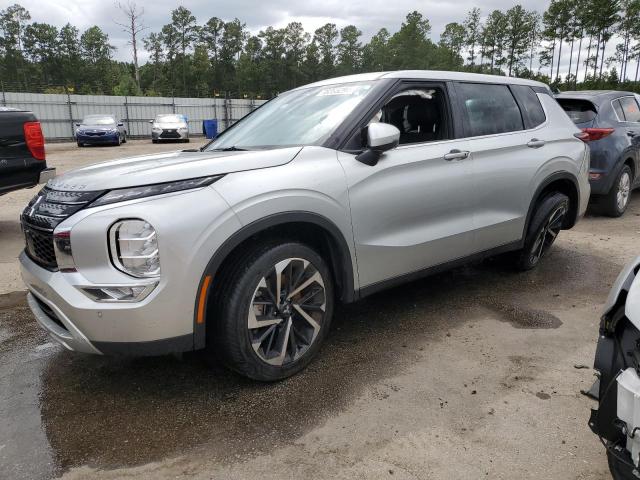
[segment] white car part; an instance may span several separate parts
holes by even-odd
[[[627,441],[626,446],[636,467],[639,465],[640,449],[640,378],[634,368],[626,368],[617,378],[618,387],[617,402],[617,414],[618,418],[626,423],[626,429]]]

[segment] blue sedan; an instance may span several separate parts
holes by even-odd
[[[89,115],[84,117],[81,123],[77,123],[76,135],[77,145],[81,147],[88,145],[100,144],[119,145],[126,142],[126,131],[123,123],[117,121],[114,115]]]

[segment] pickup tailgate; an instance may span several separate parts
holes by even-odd
[[[46,168],[46,161],[34,158],[26,143],[24,132],[24,122],[36,122],[37,120],[33,113],[25,111],[0,111],[0,195],[16,189],[33,186],[38,183],[41,171]]]

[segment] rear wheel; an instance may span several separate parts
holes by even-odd
[[[122,144],[123,143],[127,143],[127,136],[125,131],[123,134]]]
[[[82,142],[78,141],[77,144],[78,147],[83,147],[84,145]]]
[[[209,326],[207,343],[210,352],[215,351],[228,367],[245,376],[259,381],[273,381],[286,378],[305,368],[318,351],[328,331],[333,311],[333,283],[329,269],[324,260],[313,249],[296,242],[275,242],[259,246],[237,258],[232,267],[223,272],[220,280],[221,290],[217,291],[215,325]]]
[[[554,193],[543,198],[539,203],[534,213],[525,238],[524,248],[517,253],[516,260],[516,267],[520,270],[526,271],[535,267],[543,256],[547,254],[562,228],[564,221],[569,210],[569,200],[567,196],[561,193]]]
[[[607,215],[613,217],[621,217],[625,212],[629,202],[633,180],[633,175],[629,165],[624,165],[622,169],[619,173],[609,193],[602,199],[603,212]]]

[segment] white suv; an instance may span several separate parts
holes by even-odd
[[[479,257],[513,251],[513,264],[522,269],[533,268],[551,245],[560,230],[572,227],[585,211],[589,194],[589,151],[578,130],[542,84],[528,80],[450,72],[406,71],[357,75],[324,81],[283,93],[244,118],[200,151],[164,153],[108,162],[76,170],[52,180],[28,205],[21,217],[27,244],[21,258],[23,277],[29,289],[29,303],[39,323],[70,350],[106,354],[157,354],[206,348],[238,372],[259,380],[278,380],[299,371],[311,360],[328,332],[335,301],[351,302],[377,291]]]

